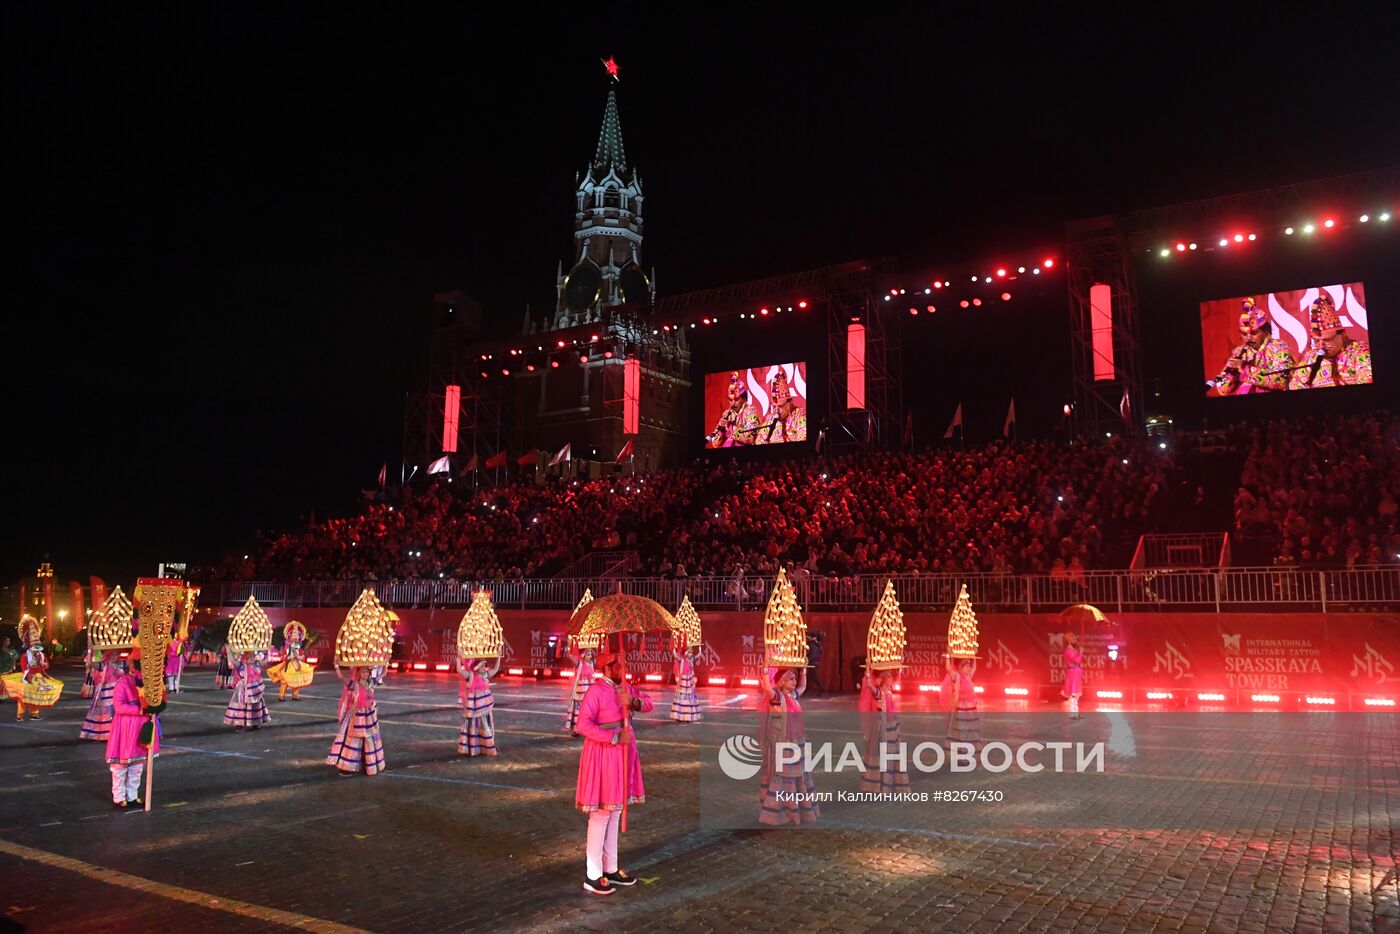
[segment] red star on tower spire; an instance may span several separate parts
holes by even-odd
[[[611,54],[606,60],[600,59],[604,65],[607,72],[614,81],[620,81],[619,74],[620,67]]]

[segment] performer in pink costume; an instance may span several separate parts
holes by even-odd
[[[479,756],[496,756],[498,752],[494,736],[494,699],[489,680],[498,672],[501,664],[498,658],[493,660],[488,659],[459,661],[459,701],[463,710],[463,719],[459,734],[458,753],[472,757]]]
[[[593,683],[595,670],[594,661],[596,654],[594,649],[588,648],[581,651],[577,659],[575,673],[565,721],[565,731],[575,737],[580,735],[577,730],[577,724],[579,712],[583,698]]]
[[[887,764],[882,752],[896,753],[900,742],[900,723],[897,698],[894,688],[897,670],[868,671],[863,680],[858,702],[865,742],[864,768],[861,780],[861,790],[872,792],[891,792],[910,789],[910,780],[907,772],[893,759]]]
[[[702,720],[696,688],[697,682],[694,661],[698,658],[699,646],[691,646],[683,652],[675,653],[675,671],[677,679],[677,687],[671,708],[670,719],[679,722],[697,722]]]
[[[141,729],[150,719],[144,709],[144,699],[133,671],[121,671],[116,680],[113,692],[114,719],[107,742],[106,756],[111,776],[111,788],[114,805],[119,809],[144,806],[139,793],[147,756],[147,748],[139,743]],[[151,746],[157,756],[159,752],[159,735],[152,735]],[[139,670],[139,660],[131,660],[132,667]]]
[[[1077,637],[1072,633],[1067,633],[1064,638],[1063,660],[1064,676],[1062,694],[1069,699],[1071,720],[1082,720],[1083,718],[1079,711],[1079,700],[1083,690],[1083,656],[1077,645]]]
[[[264,697],[264,688],[260,666],[254,653],[247,652],[238,663],[234,671],[235,681],[233,693],[228,703],[223,720],[225,725],[231,725],[241,732],[246,728],[259,729],[261,725],[270,722],[271,718]]]
[[[348,677],[344,676],[336,665],[336,673],[345,683],[338,709],[339,728],[325,763],[334,766],[346,777],[362,770],[369,776],[386,769],[386,760],[378,722],[377,705],[367,669],[358,667],[352,668]]]
[[[779,742],[793,743],[802,746],[806,743],[805,727],[799,698],[806,690],[806,668],[796,671],[789,669],[769,669],[769,686],[759,708],[764,712],[761,741],[763,751],[759,819],[760,823],[776,825],[811,823],[820,817],[820,809],[813,796],[815,786],[811,772],[806,770],[804,761],[779,766],[777,746]]]
[[[178,693],[177,680],[181,670],[184,641],[176,635],[171,641],[167,650],[164,669],[165,683],[167,693]]]
[[[584,890],[597,895],[611,895],[617,886],[632,886],[636,879],[618,866],[617,837],[624,806],[645,803],[645,792],[635,736],[629,721],[631,712],[649,712],[654,708],[650,697],[624,682],[622,662],[615,653],[605,653],[597,658],[598,669],[605,675],[590,686],[581,705],[577,727],[585,739],[581,755],[576,788],[576,806],[589,816]]]
[[[114,718],[114,690],[120,674],[114,660],[116,652],[109,650],[102,653],[102,657],[94,669],[95,690],[93,700],[80,731],[80,739],[102,741],[107,741],[110,735]]]
[[[980,720],[973,676],[976,669],[975,659],[947,657],[947,673],[941,687],[941,695],[949,702],[949,719],[947,737],[950,741],[968,743],[980,747],[982,743]]]
[[[84,662],[85,674],[83,683],[80,690],[79,697],[89,699],[93,697],[96,689],[97,679],[95,656],[94,650],[89,646],[84,653]]]

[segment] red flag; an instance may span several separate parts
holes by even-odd
[[[55,615],[53,578],[50,576],[43,578],[43,589],[46,619],[45,620],[45,639],[52,643],[54,636],[53,630]]]
[[[85,610],[84,591],[82,585],[76,581],[70,581],[70,591],[72,599],[72,611],[75,621],[75,632],[83,630],[85,623]]]
[[[464,476],[469,473],[478,469],[480,465],[478,455],[474,452],[471,456],[461,472],[458,476]]]
[[[628,458],[634,456],[634,439],[629,438],[616,457],[616,463],[621,464],[627,461]]]
[[[503,467],[507,464],[507,453],[503,448],[494,455],[486,460],[484,465],[487,469]]]
[[[100,578],[95,576],[90,576],[89,584],[91,591],[91,600],[94,611],[100,610],[105,604],[107,597],[107,588],[104,581]]]
[[[538,457],[538,450],[531,450],[520,456],[517,460],[519,466],[524,467],[537,465]]]

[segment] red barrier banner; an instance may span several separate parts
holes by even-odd
[[[1079,632],[1086,691],[1115,687],[1176,692],[1344,693],[1394,696],[1400,689],[1400,614],[1138,614],[1124,614],[1098,631]],[[1064,622],[1056,615],[986,614],[979,616],[979,658],[975,681],[989,690],[1016,687],[1047,696],[1057,695],[1063,680]],[[702,686],[708,676],[757,681],[763,677],[762,613],[728,612],[703,615],[704,642],[698,672]],[[526,670],[567,668],[566,641],[567,611],[498,611],[504,632],[503,667]],[[813,672],[827,690],[854,690],[864,652],[869,616],[855,613],[808,613],[808,633],[823,633],[821,661]],[[403,662],[433,666],[452,662],[461,611],[401,609],[395,656]],[[947,614],[908,613],[904,683],[937,684],[944,677]],[[667,636],[625,634],[629,669],[640,674],[670,674],[673,661]],[[266,609],[275,626],[296,617],[331,642],[347,609]],[[232,615],[238,608],[222,608],[213,615]]]

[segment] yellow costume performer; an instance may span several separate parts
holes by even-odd
[[[28,646],[22,661],[22,671],[17,675],[11,674],[4,677],[4,691],[14,697],[17,703],[16,720],[23,719],[27,707],[31,721],[41,719],[40,711],[55,705],[61,695],[63,683],[47,675],[48,665],[40,638],[38,622],[26,615],[20,622],[19,630],[21,638]]]
[[[285,656],[283,660],[267,669],[267,677],[274,683],[279,684],[278,700],[283,702],[288,688],[292,689],[292,699],[298,702],[300,689],[311,684],[314,677],[314,666],[307,662],[303,650],[303,646],[307,636],[306,626],[297,621],[291,621],[284,626],[284,638]]]

